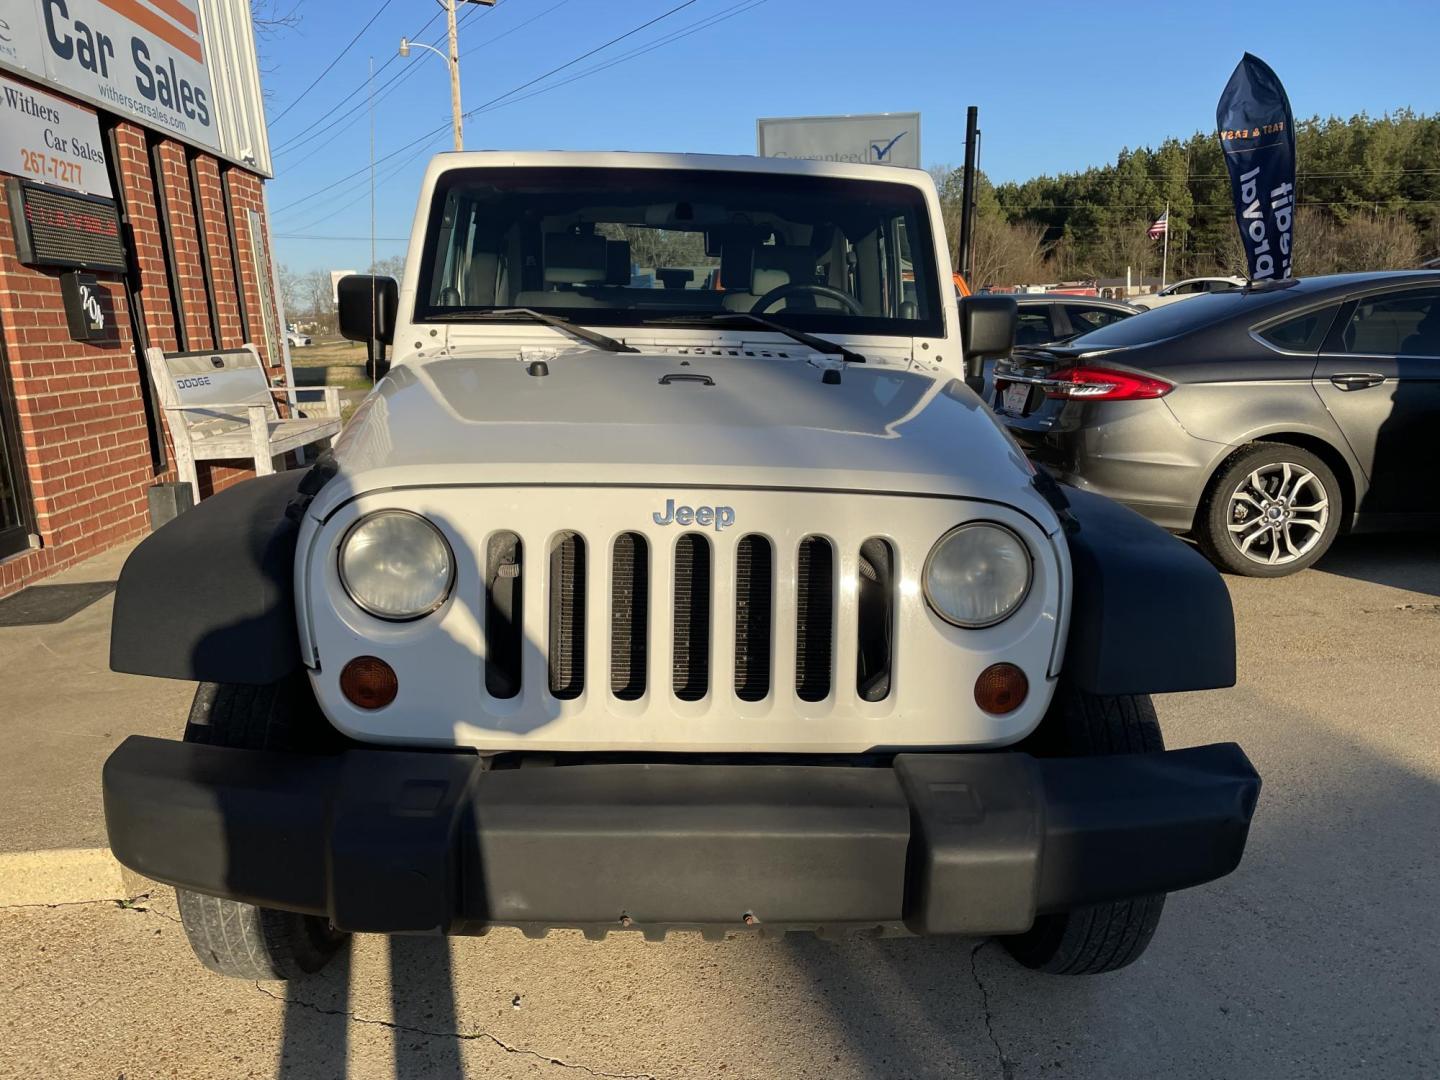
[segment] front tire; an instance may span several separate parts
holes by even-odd
[[[211,971],[233,978],[265,981],[291,979],[320,970],[347,943],[349,935],[333,929],[325,918],[273,909],[176,888],[180,918],[192,948],[200,962]],[[269,686],[200,684],[186,726],[184,741],[235,748],[314,753],[335,749],[342,741],[317,708],[304,671]]]
[[[1066,912],[1038,915],[1032,928],[1023,934],[1000,937],[1001,944],[1022,966],[1046,973],[1071,975],[1096,974],[1118,970],[1136,961],[1152,940],[1164,907],[1165,893],[1083,907]],[[1163,738],[1152,702],[1147,695],[1095,696],[1062,684],[1030,748],[1039,756],[1071,757],[1163,751]]]
[[[1239,449],[1222,464],[1197,510],[1195,535],[1202,552],[1220,569],[1244,576],[1280,578],[1308,567],[1325,554],[1340,529],[1343,506],[1342,492],[1333,471],[1314,453],[1288,444],[1259,442]]]

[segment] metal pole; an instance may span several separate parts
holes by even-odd
[[[462,115],[457,26],[456,19],[456,0],[445,0],[447,23],[453,123],[454,150],[463,151]]]
[[[369,198],[370,206],[370,251],[371,257],[370,272],[372,279],[376,269],[376,216],[375,193],[375,124],[373,79],[374,75],[374,56],[369,59],[369,77],[368,82],[370,134]],[[373,313],[375,305],[372,295],[372,338],[376,336]]]
[[[1164,238],[1162,248],[1162,266],[1160,288],[1161,290],[1165,289],[1168,260],[1168,241],[1170,230],[1169,210],[1171,205],[1167,202],[1165,212],[1165,229],[1163,235]]]
[[[962,182],[960,230],[957,253],[957,268],[965,277],[966,283],[973,291],[979,284],[970,280],[973,264],[971,248],[973,240],[971,207],[974,200],[976,152],[976,143],[978,131],[978,107],[970,106],[967,110],[967,120],[965,150],[965,162]]]
[[[981,155],[983,147],[983,134],[977,127],[975,134],[974,169],[974,181],[971,188],[970,199],[967,213],[969,225],[968,229],[970,240],[969,260],[965,272],[967,283],[975,276],[976,246],[975,242],[978,208],[978,184],[981,165]]]

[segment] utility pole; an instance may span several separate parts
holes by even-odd
[[[416,47],[430,51],[446,60],[450,78],[454,150],[463,151],[462,108],[461,99],[458,36],[456,12],[459,3],[474,3],[493,8],[499,0],[440,0],[446,11],[448,43],[448,53],[443,53],[432,45],[402,38],[399,47],[399,56],[409,57],[411,50]]]
[[[448,38],[454,146],[455,151],[463,151],[462,113],[459,68],[458,38],[456,16],[456,0],[445,0]]]

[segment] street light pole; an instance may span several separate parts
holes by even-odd
[[[458,3],[465,2],[477,3],[487,7],[494,7],[499,0],[440,0],[445,9],[447,18],[448,54],[428,44],[402,38],[399,47],[399,56],[409,57],[411,49],[417,47],[430,51],[446,60],[450,77],[454,150],[463,151],[462,109],[461,100],[458,40],[456,12]]]
[[[445,0],[448,36],[454,147],[457,152],[463,150],[462,116],[457,26],[456,17],[456,0]]]

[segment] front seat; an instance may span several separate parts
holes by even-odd
[[[807,247],[770,245],[754,247],[754,263],[748,291],[726,292],[724,305],[728,311],[750,311],[761,296],[774,289],[795,282],[816,284],[816,258]],[[816,297],[801,294],[788,297],[775,303],[771,311],[790,309],[816,310]]]

